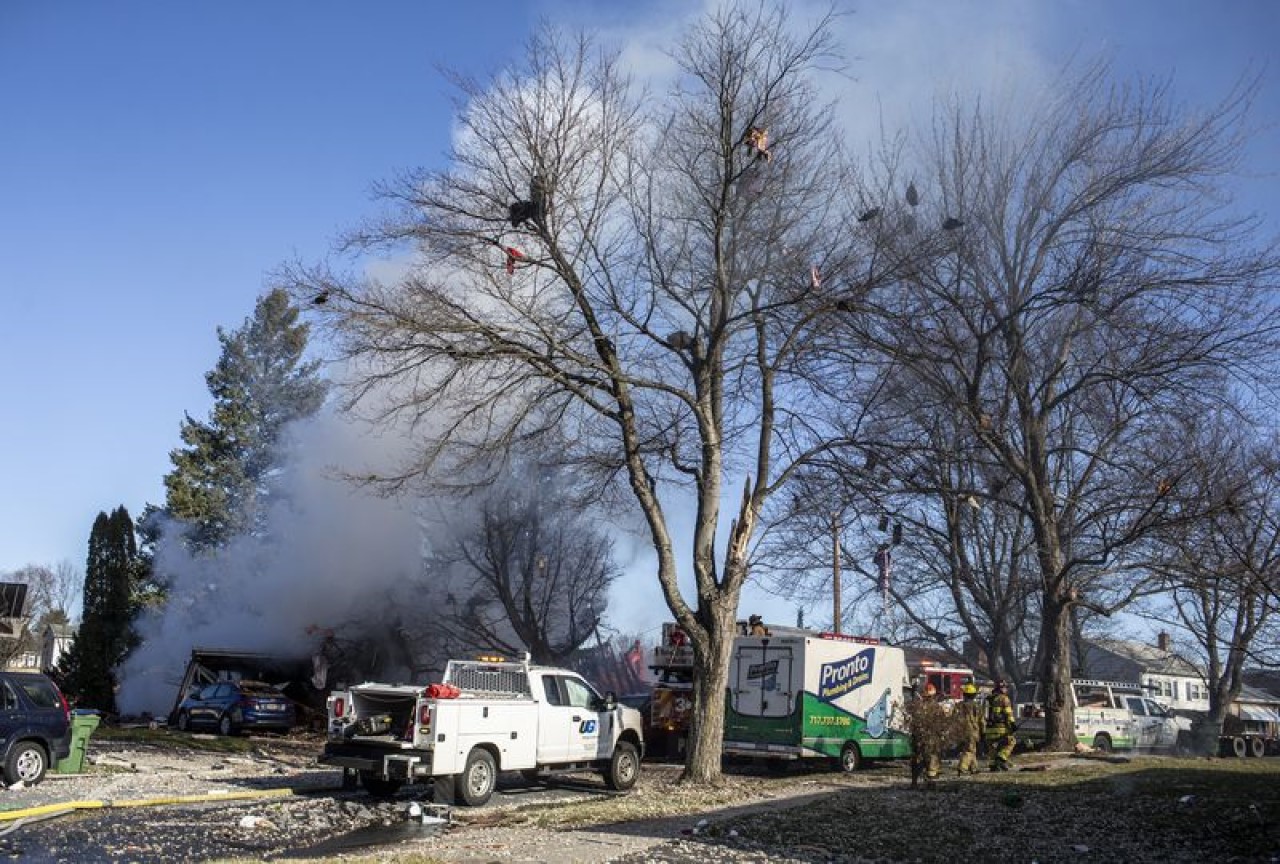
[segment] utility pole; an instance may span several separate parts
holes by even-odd
[[[832,556],[833,602],[833,632],[839,635],[842,631],[841,562],[840,551],[840,512],[832,513],[832,537],[833,547]]]

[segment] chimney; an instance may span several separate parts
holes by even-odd
[[[1171,638],[1169,633],[1162,631],[1157,635],[1157,646],[1160,651],[1168,653],[1171,649]]]

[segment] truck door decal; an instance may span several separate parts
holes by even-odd
[[[875,654],[875,648],[867,648],[848,658],[836,662],[823,664],[821,668],[818,697],[826,701],[833,701],[869,683],[873,677]]]
[[[597,730],[597,719],[589,719],[582,722],[579,728],[580,734],[587,735],[595,734]]]

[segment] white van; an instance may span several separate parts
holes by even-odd
[[[1166,708],[1147,696],[1138,684],[1085,679],[1077,679],[1071,684],[1074,699],[1076,740],[1081,744],[1106,752],[1114,750],[1168,751],[1190,747],[1190,720],[1173,714]],[[1044,741],[1044,711],[1037,690],[1032,700],[1018,706],[1017,739],[1027,746],[1037,746]]]

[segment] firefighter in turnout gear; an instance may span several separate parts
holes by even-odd
[[[922,776],[928,788],[932,788],[940,772],[942,750],[948,743],[950,720],[946,709],[939,700],[936,686],[928,683],[922,695],[907,706],[908,725],[912,743],[911,773],[913,787],[917,786]]]
[[[987,702],[985,737],[990,751],[990,772],[1010,770],[1009,761],[1016,743],[1014,735],[1016,728],[1012,704],[1007,692],[1007,686],[1003,680],[997,679],[994,684],[992,693]]]
[[[977,701],[978,687],[971,680],[962,686],[963,701],[956,707],[960,737],[960,752],[956,770],[960,775],[977,773],[978,749],[985,730],[985,719],[982,705]]]

